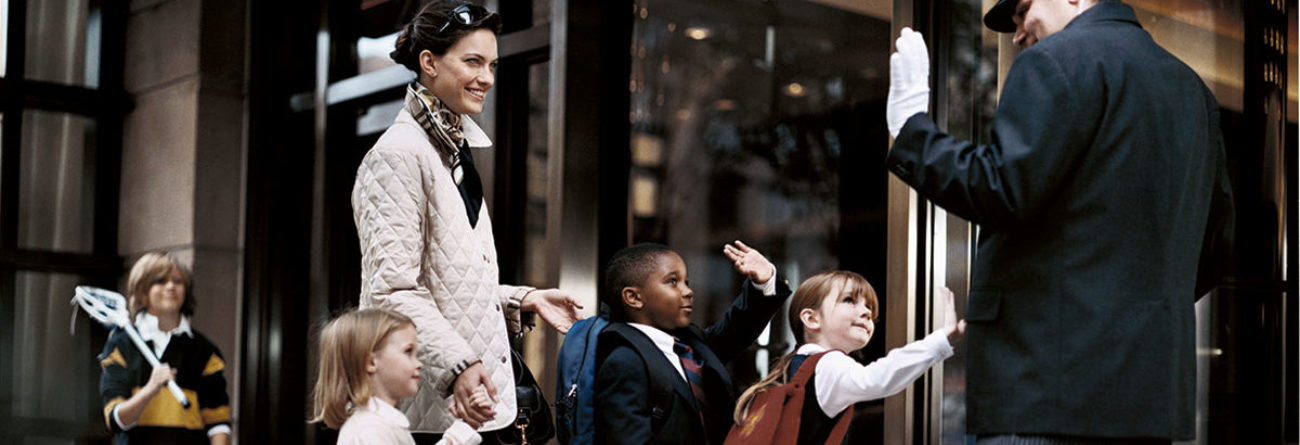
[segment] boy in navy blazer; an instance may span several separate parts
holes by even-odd
[[[740,295],[720,321],[702,329],[689,321],[694,301],[682,257],[665,245],[647,243],[634,245],[618,251],[610,261],[600,298],[610,309],[611,325],[598,336],[597,371],[594,387],[596,442],[607,444],[722,444],[732,424],[736,395],[725,365],[754,341],[791,293],[787,284],[777,278],[775,267],[757,251],[738,241],[723,248],[739,273],[747,278]]]

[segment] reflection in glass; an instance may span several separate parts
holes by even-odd
[[[633,190],[658,190],[657,205],[639,205],[634,224],[635,241],[664,241],[680,250],[695,270],[710,272],[697,286],[714,287],[708,295],[732,293],[735,279],[718,251],[723,243],[739,238],[753,242],[775,258],[802,262],[805,270],[818,271],[838,266],[840,151],[884,149],[884,139],[871,148],[842,146],[847,134],[857,138],[876,122],[860,119],[866,104],[883,99],[887,86],[885,67],[888,47],[888,20],[806,2],[773,3],[742,0],[707,2],[659,0],[641,2],[634,33],[631,91]],[[709,305],[724,310],[729,301],[721,299]],[[721,314],[701,311],[706,318]]]
[[[358,38],[356,47],[358,63],[358,75],[397,65],[388,55],[394,50],[397,37],[400,33],[396,32],[391,34],[375,38],[362,36]]]
[[[83,314],[74,319],[72,309],[68,303],[81,279],[75,275],[16,272],[12,356],[5,359],[3,366],[12,366],[13,388],[12,415],[17,418],[35,418],[65,422],[81,429],[90,430],[82,424],[103,427],[102,416],[96,424],[95,414],[99,408],[97,355],[102,344],[93,344],[93,340],[107,338],[94,330],[103,330]],[[69,334],[69,320],[74,320],[75,334]]]
[[[405,103],[405,98],[368,106],[357,118],[356,133],[359,136],[370,136],[379,134],[388,129],[394,122]]]
[[[720,319],[742,282],[720,251],[725,243],[739,239],[767,254],[794,286],[803,276],[839,267],[861,272],[880,290],[884,285],[884,207],[887,177],[882,164],[888,141],[883,116],[889,46],[889,1],[856,2],[868,6],[826,6],[838,2],[731,0],[702,2],[687,0],[645,0],[636,2],[630,83],[631,159],[629,197],[633,242],[665,242],[684,258],[697,300],[694,320],[702,325]],[[769,359],[778,357],[794,347],[787,327],[779,316],[771,327],[766,353],[746,352],[732,364],[733,380],[740,386],[755,381]],[[883,354],[883,339],[870,344],[866,355]],[[868,14],[873,7],[884,14]]]
[[[95,128],[93,119],[62,113],[29,110],[23,114],[20,162],[18,221],[18,248],[26,249],[89,253],[92,247],[94,191],[94,156]]]
[[[1244,29],[1243,6],[1240,0],[1211,1],[1207,0],[1137,0],[1127,2],[1133,7],[1140,22],[1157,43],[1195,70],[1215,95],[1221,107],[1240,112],[1242,108],[1244,81]]]
[[[538,26],[551,22],[551,6],[552,0],[532,0],[532,14],[533,12],[532,22],[533,26]]]
[[[550,261],[545,246],[547,235],[546,227],[547,201],[549,182],[547,171],[549,154],[548,131],[549,61],[529,65],[528,84],[529,99],[527,153],[525,164],[526,170],[526,201],[524,215],[525,220],[524,271],[524,284],[535,286],[546,286],[546,275]]]
[[[0,0],[0,77],[4,77],[7,75],[8,31],[9,26],[8,21],[10,16],[9,11],[9,0]]]
[[[982,0],[964,0],[950,3],[950,13],[943,18],[947,32],[940,35],[948,40],[942,45],[934,44],[932,48],[947,48],[948,54],[934,56],[948,61],[942,76],[945,107],[941,107],[934,115],[953,137],[987,144],[991,121],[997,105],[998,34],[986,30],[982,24],[983,4]],[[934,279],[927,298],[934,303],[939,287],[946,286],[954,292],[956,306],[961,309],[969,292],[969,274],[977,231],[972,224],[933,205],[929,205],[933,218],[931,243]],[[956,347],[954,356],[943,362],[941,388],[936,390],[941,396],[938,413],[941,443],[963,443],[966,423],[965,410],[966,385],[965,374],[965,349]],[[936,325],[943,320],[935,320]]]
[[[548,130],[550,85],[549,80],[550,66],[549,61],[528,65],[528,104],[526,149],[524,161],[524,179],[525,183],[523,212],[522,263],[520,264],[523,280],[520,284],[543,288],[553,287],[546,276],[553,262],[547,247],[547,220],[549,188],[548,166],[549,162],[549,134]],[[540,381],[544,382],[554,378],[546,365],[547,357],[555,357],[557,337],[552,329],[536,329],[524,338],[525,359]],[[537,317],[538,323],[546,323]]]
[[[98,86],[98,64],[100,49],[99,14],[97,6],[92,7],[89,0],[38,0],[27,2],[26,44],[25,75],[27,79],[90,87]]]

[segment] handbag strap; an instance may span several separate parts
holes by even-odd
[[[519,352],[510,347],[511,355],[511,362],[513,375],[516,386],[525,385],[536,385],[535,378],[523,360]]]

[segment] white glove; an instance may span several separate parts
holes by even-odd
[[[929,74],[929,65],[928,52],[922,35],[905,26],[896,41],[896,52],[890,57],[890,86],[887,102],[887,123],[891,136],[896,138],[907,120],[915,114],[928,112],[929,94],[928,78]]]

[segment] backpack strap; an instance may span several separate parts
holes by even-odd
[[[811,355],[803,361],[789,383],[793,385],[793,397],[791,401],[791,407],[785,411],[785,416],[794,416],[789,420],[783,419],[783,427],[788,425],[792,428],[782,428],[781,435],[779,443],[795,443],[798,439],[799,427],[802,416],[802,403],[805,397],[808,382],[815,374],[817,364],[824,355],[835,350],[830,350]],[[829,445],[837,445],[842,443],[853,418],[853,404],[843,411],[828,437],[825,443]]]
[[[629,347],[646,365],[644,369],[648,384],[647,398],[651,412],[651,431],[657,434],[662,430],[665,421],[672,411],[674,400],[673,393],[681,392],[673,387],[673,383],[685,385],[681,378],[670,365],[658,366],[651,366],[650,363],[664,360],[664,356],[651,340],[635,328],[622,324],[607,323],[608,325],[599,336],[596,370],[612,350],[621,346]]]
[[[786,383],[789,393],[786,404],[782,412],[782,418],[777,429],[774,443],[785,444],[793,444],[797,442],[802,420],[802,408],[805,397],[808,382],[815,374],[816,366],[824,352],[808,356],[800,365],[794,376]]]
[[[832,351],[825,351],[808,356],[799,366],[798,370],[793,377],[788,383],[799,385],[796,388],[803,388],[815,373],[816,365],[823,355]]]
[[[835,445],[844,444],[844,436],[849,434],[849,424],[853,424],[853,405],[849,405],[843,412],[840,412],[840,420],[836,420],[835,427],[831,428],[831,435],[826,437],[826,445]],[[795,373],[798,380],[800,373],[812,367],[815,372],[817,362],[827,353],[831,353],[831,351],[823,351],[804,360],[800,366],[800,372]],[[809,377],[813,376],[813,372],[809,372],[800,382],[806,384]]]
[[[853,418],[854,406],[850,404],[841,414],[839,419],[831,431],[825,443],[828,445],[841,445]]]

